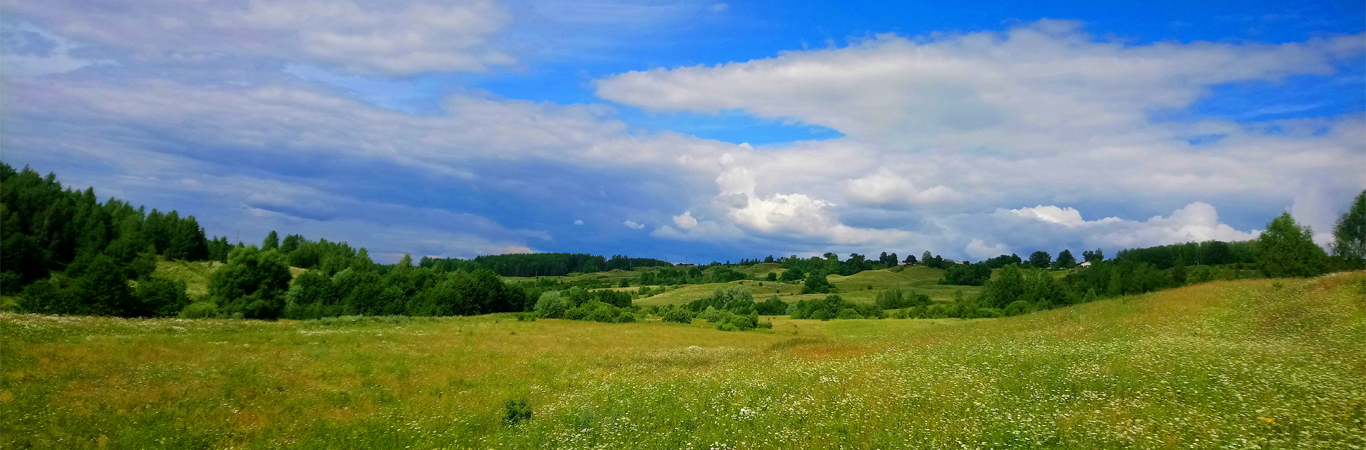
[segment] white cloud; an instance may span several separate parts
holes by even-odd
[[[1007,246],[1002,244],[988,245],[981,239],[972,239],[968,244],[965,249],[967,255],[978,260],[982,260],[998,256],[1012,253]]]
[[[1056,206],[1045,206],[1041,205],[1036,207],[1011,210],[1014,213],[1022,217],[1031,218],[1068,227],[1074,227],[1082,225],[1086,223],[1082,218],[1080,212],[1073,208],[1060,208]]]
[[[766,196],[756,195],[756,183],[752,170],[742,167],[735,167],[725,172],[716,179],[720,192],[717,198],[718,206],[728,211],[728,217],[739,226],[765,233],[778,233],[802,236],[817,236],[839,244],[897,241],[907,235],[903,231],[887,229],[869,229],[850,227],[840,222],[833,211],[831,203],[799,193],[787,194],[777,193]]]
[[[78,40],[96,42],[133,53],[144,59],[168,58],[175,59],[213,58],[223,55],[233,55],[311,61],[365,73],[406,75],[432,71],[482,71],[489,67],[514,64],[515,58],[492,44],[492,36],[506,27],[512,18],[509,9],[494,0],[467,0],[441,3],[368,0],[325,2],[306,0],[233,2],[223,1],[137,0],[102,1],[98,8],[78,0],[6,2],[7,12],[43,23],[55,31]]]
[[[623,222],[624,227],[625,226],[632,229],[644,229],[645,225],[629,220]]]
[[[692,229],[698,227],[698,222],[692,215],[690,211],[686,211],[682,214],[672,218],[676,226],[683,229]]]
[[[1007,144],[1019,150],[1058,151],[1050,148],[1018,148],[1027,141],[1086,141],[1082,131],[1111,134],[1145,122],[1152,110],[1185,107],[1205,94],[1209,86],[1243,80],[1276,80],[1292,74],[1331,74],[1335,60],[1360,55],[1364,39],[1355,36],[1280,45],[1193,43],[1160,43],[1130,46],[1117,42],[1095,41],[1074,22],[1043,20],[1004,31],[938,35],[913,39],[884,34],[842,48],[784,52],[772,58],[718,65],[630,72],[598,80],[597,91],[602,98],[654,110],[684,110],[708,113],[740,109],[765,118],[790,118],[835,129],[858,138],[887,140],[911,138],[964,145]]]
[[[729,5],[726,3],[714,3],[710,8],[712,12],[717,13],[723,12],[729,9]]]
[[[913,205],[945,202],[961,199],[962,195],[943,185],[938,185],[922,190],[916,188],[912,182],[898,175],[886,167],[882,167],[877,172],[861,178],[848,180],[843,190],[845,197],[856,203],[872,204]]]
[[[1203,202],[1193,202],[1167,216],[1154,216],[1142,222],[1111,217],[1093,221],[1084,220],[1078,211],[1072,208],[1059,208],[1055,206],[1041,206],[1016,210],[998,209],[994,215],[1005,228],[1023,221],[1044,223],[1059,228],[1052,233],[1064,232],[1073,236],[1072,240],[1082,242],[1088,247],[1133,248],[1189,242],[1198,242],[1211,240],[1230,241],[1240,241],[1254,239],[1261,233],[1257,230],[1239,231],[1219,221],[1219,216],[1214,206]]]
[[[585,223],[581,220],[575,220],[573,223],[574,225],[579,226],[583,225]]]

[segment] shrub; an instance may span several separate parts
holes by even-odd
[[[978,263],[979,264],[957,265],[952,265],[947,268],[944,278],[940,284],[957,285],[965,285],[980,286],[986,283],[991,275],[991,270],[986,264]]]
[[[808,275],[805,280],[802,290],[802,294],[817,293],[829,293],[832,287],[829,283],[825,274],[812,273]]]
[[[567,305],[565,300],[561,298],[559,292],[544,292],[534,307],[534,311],[542,318],[559,318],[564,317],[567,309]]]
[[[692,322],[692,314],[685,310],[680,308],[671,308],[662,314],[662,320],[666,322],[681,323],[687,324]]]
[[[838,319],[862,319],[863,317],[855,310],[851,308],[844,308],[839,311],[836,317]]]
[[[761,315],[783,315],[787,313],[788,305],[780,299],[777,295],[773,295],[766,301],[756,304],[755,311]]]
[[[514,426],[520,423],[531,419],[532,415],[532,410],[530,404],[526,400],[518,399],[510,399],[505,402],[505,412],[503,422],[504,426]]]
[[[200,301],[188,305],[179,313],[179,317],[188,319],[216,317],[218,315],[217,306],[215,303],[208,301]]]
[[[1026,301],[1018,300],[1008,304],[1004,310],[1004,314],[1008,316],[1013,316],[1027,313],[1032,309],[1030,304]]]
[[[701,313],[698,317],[703,319],[710,323],[715,323],[721,318],[721,314],[713,307],[708,306],[706,310]]]

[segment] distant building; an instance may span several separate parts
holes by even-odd
[[[1091,266],[1091,262],[1089,260],[1078,265],[1079,268],[1084,267],[1089,267]]]

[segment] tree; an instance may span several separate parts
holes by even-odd
[[[1366,268],[1366,191],[1362,191],[1354,200],[1348,212],[1343,215],[1335,224],[1334,231],[1335,244],[1333,248],[1333,253],[1351,268],[1355,270]]]
[[[129,317],[143,315],[135,303],[132,291],[128,286],[127,269],[106,255],[101,254],[94,257],[85,272],[74,284],[72,296],[84,305],[87,313],[97,315],[108,315]]]
[[[1068,249],[1064,249],[1058,256],[1058,257],[1053,266],[1058,269],[1069,269],[1075,266],[1077,263],[1075,258]]]
[[[825,274],[817,273],[812,273],[806,277],[802,291],[803,294],[814,293],[829,293],[831,286],[829,283]]]
[[[1178,258],[1172,270],[1171,274],[1172,280],[1175,286],[1184,286],[1187,281],[1187,273],[1184,258]]]
[[[280,243],[278,235],[276,231],[272,230],[264,240],[261,250],[270,250],[279,248]]]
[[[1037,251],[1032,253],[1029,259],[1030,264],[1037,268],[1044,269],[1048,269],[1051,264],[1051,256],[1049,253],[1042,251]]]
[[[926,250],[921,257],[922,262],[927,265],[931,264],[933,257],[932,253],[930,251]]]
[[[257,319],[277,319],[285,307],[284,294],[289,285],[291,278],[289,267],[277,251],[260,251],[254,245],[233,250],[229,255],[227,264],[214,273],[210,281],[209,294],[221,309],[231,315],[239,314],[243,317]]]
[[[948,267],[945,273],[942,284],[951,285],[963,285],[980,286],[986,283],[991,275],[991,270],[985,263],[979,263],[975,264],[956,264]]]
[[[1083,251],[1083,258],[1085,262],[1099,262],[1104,260],[1103,250],[1099,249],[1094,250],[1096,251]]]
[[[913,265],[917,264],[917,260],[914,254],[908,254],[905,259],[904,262],[908,265]]]
[[[1258,268],[1268,278],[1295,277],[1309,277],[1324,273],[1326,253],[1312,241],[1312,230],[1307,226],[1299,226],[1287,211],[1272,221],[1258,239],[1259,254],[1257,258]]]
[[[301,235],[292,234],[285,237],[280,245],[279,251],[287,254],[292,252],[298,248],[305,240]]]

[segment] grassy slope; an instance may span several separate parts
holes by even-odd
[[[192,298],[207,295],[209,283],[213,273],[223,266],[223,262],[211,261],[190,262],[179,260],[162,260],[157,261],[157,266],[152,276],[156,278],[185,281],[187,294]],[[306,273],[308,269],[290,267],[291,276],[296,277]]]
[[[1366,445],[1362,432],[1366,419],[1366,272],[1311,279],[1223,281],[1005,319],[800,321],[775,319],[773,333],[731,333],[709,330],[705,324],[604,324],[550,320],[515,322],[508,315],[331,325],[291,322],[147,320],[0,315],[0,447],[105,448],[199,447],[502,448],[879,448],[987,446],[1067,448],[1313,447],[1336,448]],[[533,420],[512,428],[500,424],[504,399],[525,398],[534,406]]]

